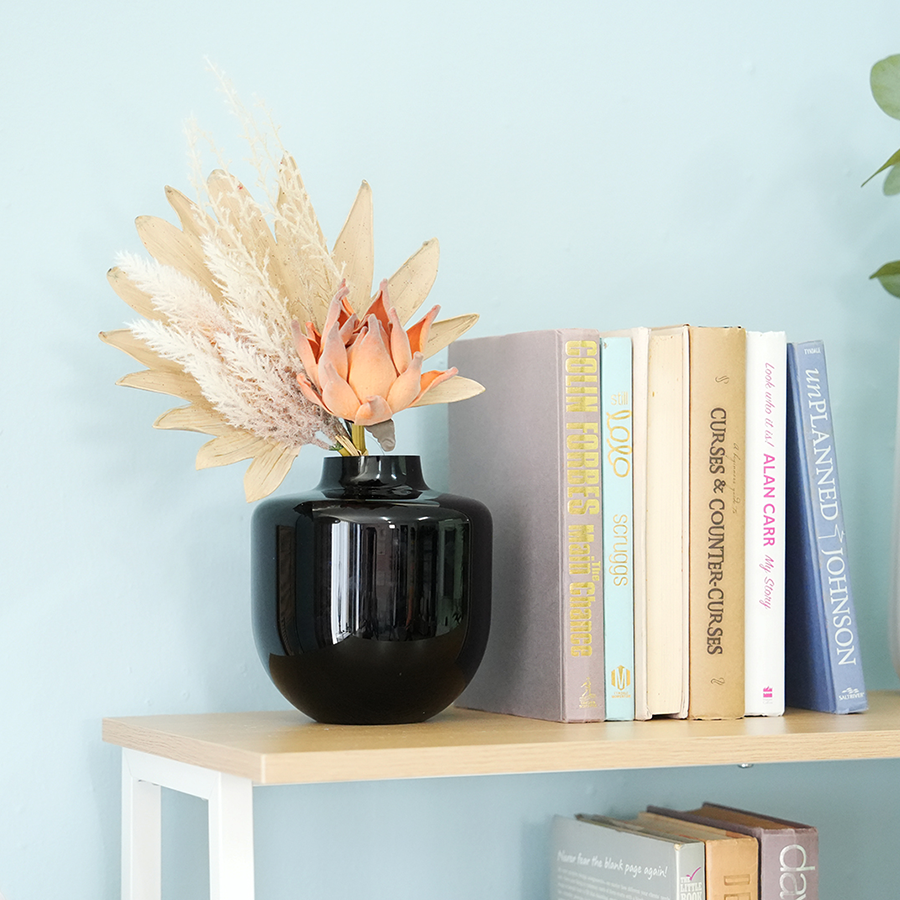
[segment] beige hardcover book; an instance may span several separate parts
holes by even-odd
[[[705,845],[706,885],[706,900],[758,900],[759,893],[758,882],[759,849],[757,840],[751,836],[711,826],[702,825],[651,812],[641,812],[634,821],[640,826],[658,832],[685,839],[702,840]]]
[[[689,662],[689,717],[700,719],[730,719],[744,716],[744,580],[746,336],[742,328],[690,327],[690,363],[689,615],[690,627]]]
[[[689,398],[689,347],[687,326],[650,329],[648,358],[646,489],[646,607],[647,701],[650,715],[686,716],[688,708],[688,572]]]

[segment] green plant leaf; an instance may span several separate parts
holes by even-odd
[[[896,119],[900,119],[900,54],[888,57],[876,63],[872,68],[870,76],[871,91],[876,102],[886,114]]]
[[[885,170],[900,164],[900,150],[898,150],[878,169],[864,181],[862,187],[876,176]]]
[[[888,173],[883,184],[883,191],[885,195],[891,196],[900,193],[900,166],[895,165]]]
[[[900,297],[900,261],[893,261],[884,265],[869,277],[872,279],[878,279],[886,291],[895,296]]]

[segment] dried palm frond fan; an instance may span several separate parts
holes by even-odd
[[[251,459],[243,481],[248,502],[267,496],[280,484],[304,444],[335,449],[345,455],[364,454],[366,429],[388,450],[393,449],[393,414],[404,408],[467,399],[483,390],[482,385],[458,375],[455,369],[422,372],[422,362],[468,330],[479,317],[473,314],[437,321],[438,306],[408,330],[404,326],[426,299],[438,272],[438,240],[429,240],[372,294],[374,251],[371,189],[364,181],[342,229],[330,251],[296,165],[277,139],[277,128],[262,129],[241,105],[229,83],[219,77],[231,105],[242,120],[266,202],[261,206],[224,164],[198,185],[197,202],[168,186],[165,193],[182,227],[148,215],[136,219],[137,232],[152,259],[122,253],[107,277],[118,295],[143,318],[124,329],[100,333],[101,340],[124,351],[147,368],[121,378],[118,384],[176,396],[189,402],[160,415],[154,427],[201,432],[213,436],[197,453],[197,469]],[[273,136],[278,153],[268,151]]]

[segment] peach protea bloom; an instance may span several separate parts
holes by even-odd
[[[441,401],[439,394],[429,394],[433,389],[457,375],[457,369],[422,371],[429,331],[439,311],[436,305],[415,325],[406,331],[389,299],[387,281],[382,281],[378,294],[360,319],[347,302],[348,291],[344,283],[332,302],[321,335],[311,322],[307,324],[308,333],[304,335],[298,322],[293,322],[294,342],[306,373],[297,373],[297,380],[305,397],[334,415],[355,424],[368,427],[387,422],[398,412],[406,408]]]
[[[273,138],[283,154],[279,162],[266,155],[268,146],[252,118],[234,101],[254,151],[253,163],[264,186],[271,169],[278,171],[275,185],[267,187],[267,204],[258,204],[228,169],[215,170],[204,183],[198,179],[199,203],[168,187],[165,191],[182,227],[148,215],[137,219],[137,231],[152,260],[124,254],[107,277],[118,294],[141,318],[124,329],[101,333],[101,339],[148,367],[119,379],[119,384],[176,396],[188,402],[157,417],[154,427],[202,432],[213,437],[197,452],[197,469],[251,459],[244,478],[247,501],[263,498],[281,483],[301,448],[308,443],[350,454],[364,453],[363,426],[371,426],[380,441],[393,413],[412,405],[460,400],[481,392],[482,386],[451,371],[421,373],[422,360],[444,348],[478,321],[475,314],[435,322],[436,308],[408,332],[401,325],[422,305],[437,275],[438,241],[426,241],[371,298],[374,258],[371,191],[364,181],[334,246],[329,250],[295,162]],[[306,335],[295,341],[292,322],[308,322]]]

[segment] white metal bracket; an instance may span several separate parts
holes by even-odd
[[[252,780],[168,759],[125,747],[122,752],[122,900],[161,900],[161,786],[207,800],[208,805],[209,837],[210,900],[254,900],[254,872]]]

